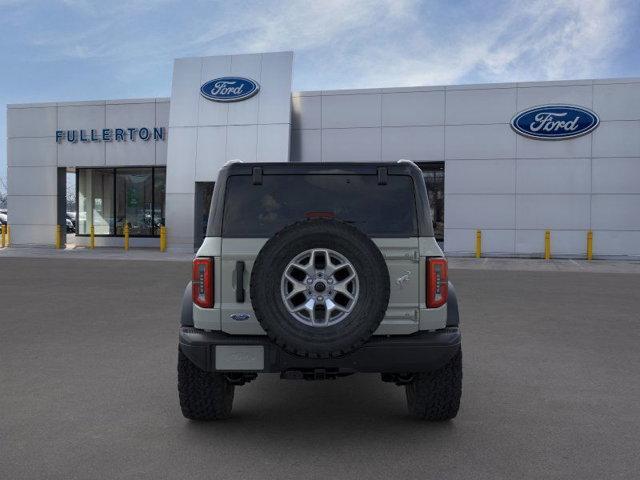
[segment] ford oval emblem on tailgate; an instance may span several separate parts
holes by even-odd
[[[250,314],[246,313],[236,313],[231,315],[230,314],[230,318],[236,321],[244,321],[249,319],[250,318]]]

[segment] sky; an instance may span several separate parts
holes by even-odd
[[[308,90],[622,77],[640,77],[640,0],[494,0],[468,1],[368,0],[218,1],[159,0],[0,0],[0,108],[5,112],[7,104],[14,103],[170,96],[173,59],[179,57],[294,50],[293,90]],[[0,190],[6,180],[6,113],[0,116]]]

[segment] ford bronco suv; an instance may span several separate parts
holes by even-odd
[[[230,163],[221,170],[214,190],[205,240],[193,260],[193,277],[184,294],[179,334],[178,389],[183,416],[195,420],[221,419],[230,415],[235,388],[265,373],[279,373],[283,379],[329,379],[361,372],[379,372],[383,380],[405,387],[409,413],[426,420],[447,420],[456,416],[459,407],[462,381],[461,342],[456,294],[447,277],[447,262],[434,238],[426,187],[420,169],[409,160],[396,163]]]

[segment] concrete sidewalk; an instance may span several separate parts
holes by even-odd
[[[577,259],[553,259],[549,260],[539,259],[507,258],[477,258],[448,257],[450,269],[493,270],[520,271],[578,272],[609,273],[625,273],[640,274],[640,260],[594,260],[590,261]]]
[[[519,271],[578,272],[611,273],[640,273],[640,261],[634,260],[595,260],[591,261],[568,259],[553,259],[549,260],[537,259],[507,258],[477,258],[449,257],[449,265],[451,269],[492,270]],[[79,247],[60,250],[44,247],[10,247],[0,249],[0,258],[6,257],[11,258],[67,258],[97,260],[183,261],[190,262],[195,254],[188,252],[175,252],[169,251],[163,253],[156,249],[131,249],[126,252],[121,248],[110,248],[102,247],[94,249]]]
[[[145,248],[137,248],[126,251],[122,248],[114,248],[102,247],[94,249],[79,247],[63,249],[58,250],[50,247],[10,247],[6,248],[0,248],[0,258],[6,257],[11,258],[65,258],[99,260],[136,260],[159,261],[190,261],[194,258],[194,253],[186,252],[161,252],[157,249]]]

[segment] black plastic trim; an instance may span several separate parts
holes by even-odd
[[[245,303],[245,296],[244,279],[245,265],[244,261],[236,261],[236,302],[241,303]]]
[[[351,175],[356,174],[378,176],[378,168],[386,168],[388,175],[409,175],[413,179],[416,201],[418,228],[418,235],[422,237],[433,237],[434,235],[427,192],[422,172],[415,164],[409,162],[395,163],[376,162],[366,163],[341,162],[323,163],[296,163],[281,162],[277,163],[233,163],[226,166],[221,169],[214,187],[206,235],[208,237],[221,237],[226,186],[229,176],[238,175],[254,176],[254,167],[262,169],[262,175],[319,174]]]
[[[186,287],[183,296],[181,307],[181,314],[180,325],[184,327],[193,327],[193,313],[192,290],[192,282],[189,282]]]
[[[461,334],[459,328],[446,328],[438,331],[420,332],[411,335],[391,336],[374,336],[360,348],[354,352],[339,358],[319,359],[300,357],[286,352],[272,342],[265,336],[250,336],[230,335],[220,332],[210,332],[190,327],[180,327],[179,344],[182,351],[189,359],[201,369],[207,371],[215,371],[215,345],[264,346],[264,369],[260,372],[277,373],[288,371],[312,371],[318,369],[340,373],[368,372],[373,373],[400,373],[432,371],[446,364],[461,349]]]
[[[448,285],[447,310],[447,327],[458,327],[460,322],[459,319],[459,313],[457,297],[455,289],[453,284],[449,280]]]

